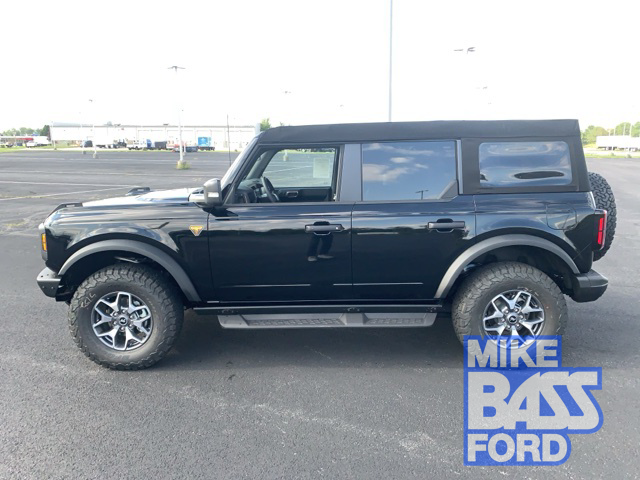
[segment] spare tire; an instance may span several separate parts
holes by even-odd
[[[613,192],[610,186],[604,177],[594,172],[589,172],[588,174],[592,192],[594,196],[597,209],[607,210],[607,219],[605,245],[602,250],[595,251],[593,257],[594,261],[601,259],[611,247],[614,238],[617,219],[616,204]]]

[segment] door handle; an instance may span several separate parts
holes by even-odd
[[[290,198],[294,198],[298,197],[299,193],[298,191],[286,191],[285,196],[285,197]]]
[[[305,225],[305,233],[312,233],[316,234],[325,235],[329,234],[333,232],[340,232],[344,230],[344,227],[340,224],[322,224],[318,225],[315,224],[311,225]]]
[[[428,222],[427,228],[430,230],[442,231],[461,230],[465,228],[465,221],[441,221],[443,222],[437,221],[439,222]]]

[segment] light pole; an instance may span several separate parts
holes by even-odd
[[[228,153],[229,165],[231,165],[231,150],[230,135],[229,116],[227,113],[226,117],[227,137]]]
[[[80,126],[81,142],[82,154],[84,155],[86,154],[85,147],[85,143],[84,134],[83,130],[84,116],[82,112],[79,113],[81,121]]]
[[[455,52],[460,52],[465,54],[465,58],[470,58],[466,56],[470,53],[474,53],[476,51],[474,46],[469,47],[461,48],[460,48],[452,50]],[[464,63],[464,67],[465,71],[462,76],[464,78],[468,77],[465,75],[469,69],[469,66],[466,64],[470,61],[465,59]],[[468,84],[461,87],[471,91],[471,89],[473,84]]]
[[[93,158],[96,159],[98,158],[96,141],[95,134],[95,104],[93,99],[89,99],[89,101],[92,106],[91,111],[92,109],[92,138],[93,154]]]
[[[51,140],[53,149],[54,151],[57,150],[55,143],[55,140],[53,136],[53,121],[51,121],[50,126],[49,132],[49,136]]]
[[[293,92],[290,90],[285,90],[282,92],[283,98],[282,104],[283,106],[283,115],[280,121],[280,125],[285,125],[284,119],[288,116],[290,121],[289,125],[292,125],[291,118],[291,103],[290,99]]]
[[[176,74],[176,98],[178,105],[178,125],[179,147],[179,154],[178,167],[183,167],[185,162],[184,161],[184,147],[182,138],[181,107],[180,103],[178,96],[180,95],[179,90],[178,82],[178,78],[177,74],[179,69],[186,69],[175,65],[168,68],[174,70]]]
[[[388,121],[391,122],[392,120],[392,51],[393,28],[393,0],[390,0],[389,28],[389,80],[388,85],[389,89],[388,94]]]

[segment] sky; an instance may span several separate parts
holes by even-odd
[[[0,36],[4,60],[0,63],[0,130],[21,126],[38,127],[51,122],[146,124],[177,123],[181,111],[183,124],[224,124],[228,115],[231,124],[253,125],[268,116],[274,125],[382,121],[388,120],[390,0],[308,0],[108,1],[29,0],[28,6],[17,2],[3,3]],[[592,123],[610,128],[623,121],[640,122],[640,102],[637,22],[640,17],[640,1],[467,1],[393,0],[392,120],[559,118],[579,118],[582,129]],[[173,65],[185,67],[176,73],[168,68]],[[455,52],[473,47],[473,52]]]

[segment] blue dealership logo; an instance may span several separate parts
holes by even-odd
[[[603,424],[603,415],[592,391],[602,389],[602,371],[601,367],[585,368],[563,368],[561,362],[561,336],[541,336],[526,343],[515,342],[508,347],[478,336],[466,336],[464,340],[465,363],[464,368],[464,465],[558,465],[566,462],[571,453],[571,441],[568,434],[584,434],[597,432]]]

